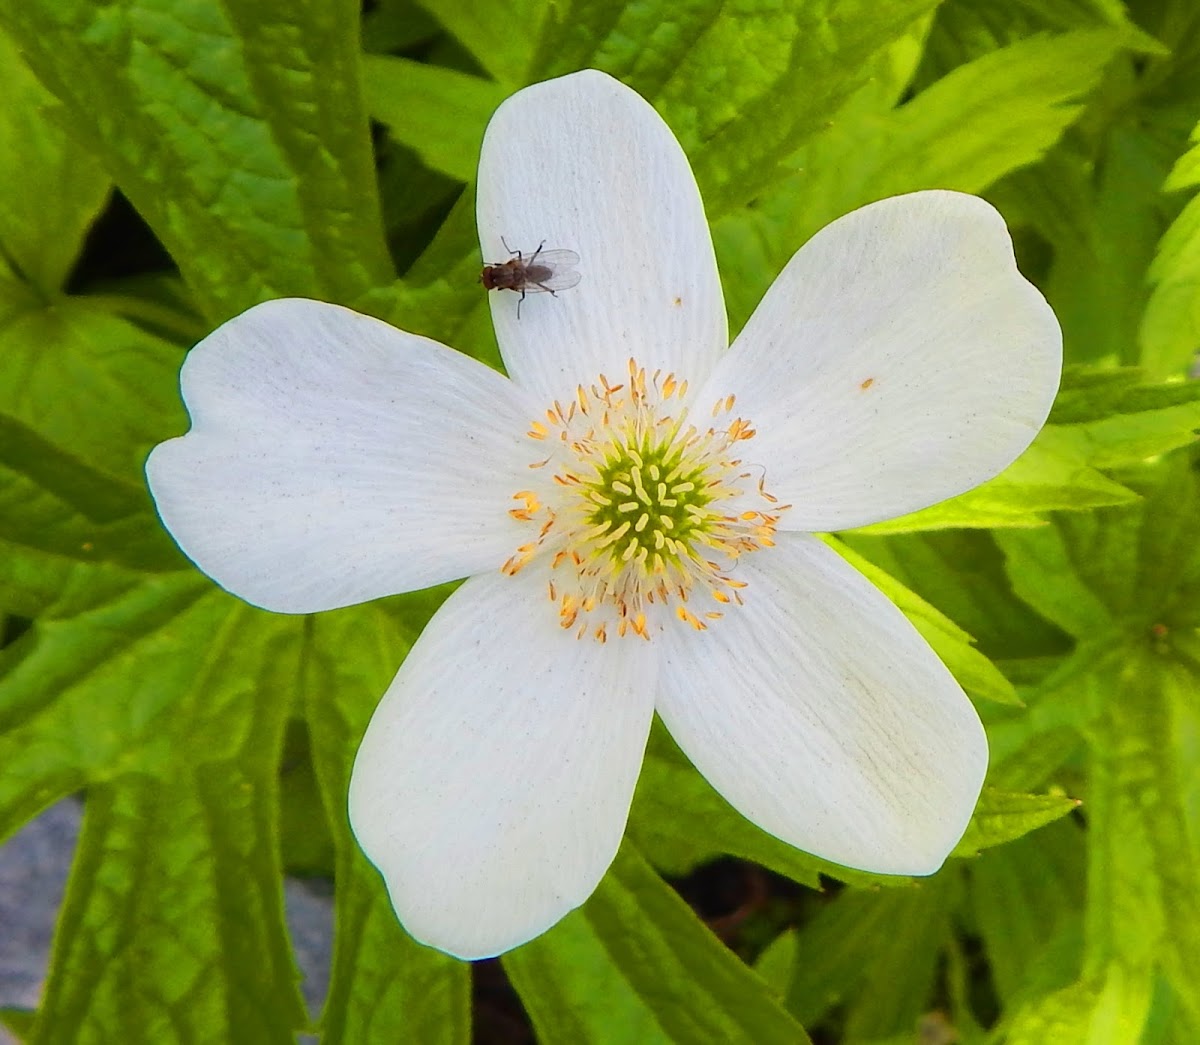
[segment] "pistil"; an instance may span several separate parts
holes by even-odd
[[[631,358],[626,381],[613,385],[603,373],[591,386],[580,386],[566,405],[556,401],[526,434],[549,452],[529,466],[543,476],[540,488],[516,492],[511,516],[538,529],[502,567],[512,576],[545,554],[549,565],[548,596],[556,604],[561,626],[603,642],[612,634],[648,638],[672,617],[701,632],[742,601],[745,583],[731,576],[741,555],[772,547],[777,522],[787,507],[765,490],[765,479],[746,469],[739,446],[756,435],[749,420],[732,416],[736,397],[727,394],[714,404],[711,424],[701,428],[689,419],[687,382],[658,370],[650,375]]]

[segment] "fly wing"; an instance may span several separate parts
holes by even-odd
[[[581,274],[575,267],[580,263],[580,256],[575,252],[568,249],[541,250],[535,257],[530,258],[525,271],[526,283],[524,289],[529,292],[558,291],[572,288],[580,282]]]

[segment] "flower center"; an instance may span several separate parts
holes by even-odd
[[[739,446],[756,434],[749,420],[731,417],[735,398],[728,395],[713,406],[711,427],[701,427],[689,420],[686,382],[658,371],[650,375],[631,358],[626,382],[614,385],[602,374],[588,389],[580,385],[567,405],[557,402],[526,433],[549,453],[530,466],[540,477],[532,489],[516,492],[510,515],[537,528],[536,537],[519,547],[502,569],[511,576],[544,555],[549,563],[548,594],[557,605],[561,626],[604,642],[610,633],[648,638],[667,613],[701,631],[723,616],[726,609],[740,604],[746,583],[731,576],[739,556],[772,546],[777,520],[787,508],[764,489],[764,477],[744,465]]]

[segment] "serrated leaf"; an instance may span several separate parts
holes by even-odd
[[[0,126],[0,222],[0,272],[8,263],[11,278],[29,282],[44,302],[62,288],[87,230],[104,203],[110,189],[110,179],[93,157],[77,145],[53,117],[54,98],[36,79],[7,35],[0,31]]]
[[[1148,1013],[1141,986],[1130,995],[1110,978],[1118,965],[1134,984],[1150,983],[1161,969],[1194,1018],[1200,1011],[1200,999],[1188,970],[1200,965],[1200,928],[1194,919],[1173,916],[1200,893],[1200,853],[1197,849],[1194,819],[1200,793],[1191,770],[1199,721],[1192,697],[1200,683],[1197,672],[1200,566],[1200,489],[1187,457],[1177,454],[1132,479],[1145,496],[1136,506],[1056,519],[1057,533],[1002,537],[1017,592],[1066,623],[1072,601],[1091,603],[1090,615],[1106,614],[1108,624],[1089,636],[1086,616],[1075,629],[1085,638],[1071,662],[1076,675],[1072,698],[1091,707],[1078,726],[1088,741],[1090,770],[1084,798],[1088,811],[1090,864],[1084,979],[1062,997],[1083,1007],[1071,1017],[1089,1022],[1098,999],[1115,991],[1105,1004],[1126,1010],[1133,1041]],[[1036,585],[1037,559],[1049,547],[1055,556],[1052,584]]]
[[[566,17],[557,9],[546,5],[537,0],[509,0],[500,11],[492,0],[417,0],[418,4],[452,34],[493,78],[514,90],[530,80],[548,79],[538,68],[530,69],[531,57],[542,30],[541,25],[546,19]]]
[[[953,70],[900,108],[885,124],[886,143],[875,148],[877,181],[871,190],[876,199],[930,185],[978,193],[1003,176],[1040,158],[1082,112],[1081,100],[1095,87],[1105,66],[1129,39],[1123,31],[1100,29],[1026,38]]]
[[[1191,405],[1200,400],[1200,381],[1171,381],[1147,384],[1144,371],[1137,367],[1098,368],[1076,365],[1064,367],[1061,387],[1051,412],[1050,423],[1058,425],[1078,425],[1109,420],[1115,415],[1153,414],[1174,407]]]
[[[999,994],[1006,1006],[1015,1003],[1023,993],[1036,995],[1067,986],[1078,973],[1082,943],[1081,911],[1084,893],[1084,845],[1080,827],[1068,820],[1033,835],[984,853],[969,865],[967,880],[971,907]],[[1063,945],[1042,953],[1048,940],[1063,937]]]
[[[462,182],[474,182],[484,130],[495,110],[512,90],[494,82],[446,68],[395,57],[367,55],[364,60],[363,74],[367,104],[372,115],[387,126],[394,139],[412,148],[426,165]]]
[[[1153,290],[1147,303],[1138,333],[1141,352],[1140,361],[1153,374],[1164,377],[1186,372],[1194,363],[1200,347],[1200,196],[1190,200],[1163,235],[1148,273]],[[1200,185],[1200,143],[1179,158],[1163,188],[1170,192]],[[1192,135],[1193,141],[1200,137],[1199,125]]]
[[[627,840],[598,889],[583,907],[564,918],[551,932],[504,956],[502,961],[542,1040],[605,1043],[641,1043],[743,1042],[752,1045],[808,1043],[804,1029],[786,1014],[767,986],[701,924],[692,911],[655,873]]]
[[[58,598],[44,605],[34,628],[0,653],[0,798],[0,838],[5,837],[46,806],[92,781],[111,779],[123,759],[137,765],[139,747],[155,742],[181,693],[186,693],[205,647],[197,637],[211,631],[234,604],[191,572],[144,580],[117,570],[78,566],[65,573]]]
[[[183,354],[181,349],[104,310],[85,297],[60,299],[51,307],[26,308],[0,326],[0,410],[64,452],[140,488],[147,450],[165,436],[182,432],[187,426],[178,393],[178,370]]]
[[[284,925],[281,874],[276,846],[277,768],[287,702],[260,699],[296,670],[295,662],[279,655],[279,641],[296,622],[265,616],[210,590],[176,616],[192,619],[168,637],[153,632],[136,658],[142,681],[133,687],[123,652],[80,650],[100,663],[53,700],[2,741],[15,756],[2,758],[6,813],[14,795],[35,796],[71,783],[89,783],[82,833],[57,931],[49,982],[31,1040],[36,1043],[250,1038],[262,1042],[289,1042],[305,1021]],[[147,648],[156,644],[170,658],[168,671],[147,671]],[[11,674],[0,691],[10,696]]]
[[[1125,504],[1136,500],[1138,494],[1101,473],[1089,460],[1090,444],[1086,433],[1063,426],[1046,426],[1022,455],[998,476],[959,496],[914,513],[859,529],[862,534],[887,534],[959,527],[996,528],[1039,526],[1047,513]]]
[[[224,3],[124,0],[99,6],[86,0],[34,0],[0,9],[0,18],[43,83],[63,103],[65,127],[101,159],[171,253],[209,320],[221,320],[264,298],[296,294],[351,301],[392,278],[383,240],[365,110],[359,95],[357,5],[349,2],[298,5],[280,0],[228,0]]]
[[[939,878],[910,883],[908,888],[878,892],[849,888],[821,908],[795,935],[796,957],[784,995],[786,1007],[801,1022],[809,1025],[838,1005],[847,1009],[847,1040],[870,1040],[907,1031],[911,1035],[918,1014],[926,1010],[926,1002],[934,983],[940,950],[950,933],[947,905],[951,892],[950,880]]]
[[[745,320],[773,278],[803,242],[835,218],[883,197],[928,188],[946,188],[978,194],[1012,171],[1040,158],[1082,111],[1076,103],[1090,89],[1125,38],[1112,30],[1072,33],[1023,41],[958,68],[897,108],[897,88],[881,91],[875,82],[861,89],[818,136],[788,160],[795,172],[751,208],[718,222],[714,231],[723,271],[738,274],[728,285],[735,325]]]
[[[991,787],[985,787],[966,831],[952,853],[953,856],[965,857],[977,855],[980,851],[1013,841],[1074,811],[1080,804],[1080,800],[1056,794],[1038,795],[1001,791]]]
[[[776,167],[827,121],[870,74],[869,58],[901,37],[936,5],[932,0],[899,0],[882,7],[863,0],[809,3],[791,2],[745,12],[715,0],[694,0],[683,6],[662,0],[616,5],[600,0],[576,0],[563,6],[555,27],[547,29],[532,67],[548,77],[591,65],[617,76],[653,103],[679,137],[692,160],[710,219],[750,200],[781,176]]]
[[[995,539],[1008,558],[1009,576],[1014,592],[1045,617],[1076,638],[1087,639],[1108,631],[1112,622],[1108,609],[1096,595],[1075,573],[1073,561],[1074,549],[1070,548],[1056,529],[1047,527],[1039,530],[1015,530],[996,534]]]
[[[417,596],[394,601],[403,608],[394,616],[381,603],[317,616],[306,640],[303,685],[304,714],[309,727],[313,760],[325,812],[332,830],[336,860],[335,935],[330,990],[322,1020],[323,1043],[412,1040],[433,1045],[464,1045],[471,1039],[470,966],[414,942],[400,927],[380,876],[362,854],[350,830],[346,809],[350,770],[362,734],[375,707],[431,610],[429,601]]]

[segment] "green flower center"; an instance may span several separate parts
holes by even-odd
[[[597,506],[589,515],[599,547],[606,547],[614,562],[678,561],[695,538],[703,536],[707,519],[706,509],[713,499],[705,490],[705,469],[688,464],[682,448],[675,443],[655,444],[644,438],[639,446],[612,445],[610,455],[598,469],[589,499]]]
[[[647,638],[673,617],[701,631],[723,616],[727,607],[741,604],[745,583],[728,575],[739,556],[772,546],[777,519],[785,509],[744,466],[737,447],[756,433],[748,420],[730,417],[735,397],[720,399],[712,410],[714,425],[702,429],[688,420],[687,383],[645,370],[630,359],[628,381],[613,386],[602,374],[595,385],[579,388],[569,404],[555,403],[527,434],[551,452],[530,466],[546,479],[514,495],[521,506],[510,511],[512,517],[537,527],[537,537],[520,546],[503,568],[511,576],[541,559],[548,567],[547,589],[564,627],[606,642],[610,632]],[[703,605],[696,595],[706,595],[721,608]]]

